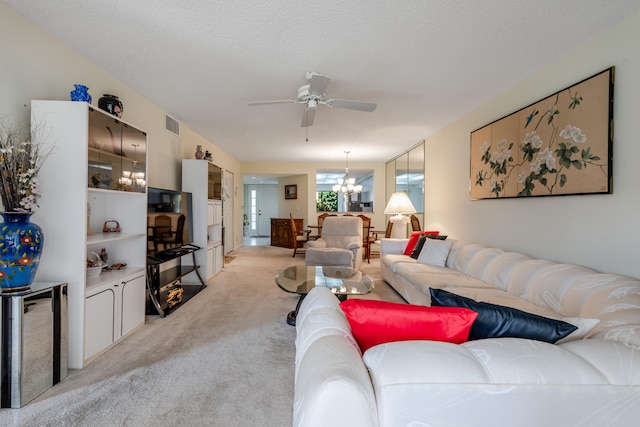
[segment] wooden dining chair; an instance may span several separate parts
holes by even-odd
[[[158,246],[162,241],[171,237],[172,221],[170,216],[162,214],[155,217],[154,219],[153,240],[154,250],[157,251],[158,250]]]
[[[325,219],[326,218],[330,216],[337,216],[334,214],[324,213],[318,215],[317,225],[318,225],[317,234],[318,235],[313,237],[318,238],[321,236],[322,232],[322,226]]]
[[[412,214],[410,217],[412,229],[412,231],[421,231],[421,229],[420,222],[418,217]]]
[[[379,247],[381,243],[380,240],[382,238],[390,238],[392,233],[393,223],[389,221],[388,222],[383,236],[381,230],[380,232],[376,231],[372,232],[372,242],[369,248],[369,256],[374,255],[380,255]],[[374,248],[376,249],[374,252]]]
[[[363,250],[364,259],[366,259],[368,263],[370,263],[371,249],[371,245],[375,240],[372,234],[371,225],[371,218],[361,214],[357,216],[362,219],[363,225],[363,246],[364,252]]]
[[[390,221],[388,221],[387,226],[385,232],[385,238],[390,238],[392,233],[393,225],[394,224]]]
[[[318,216],[317,223],[319,227],[321,227],[323,222],[326,217],[331,215],[325,212],[319,215]]]
[[[181,214],[178,218],[176,227],[176,231],[170,231],[169,235],[165,237],[158,241],[158,243],[163,245],[165,249],[168,247],[180,247],[184,245],[184,229],[186,218],[184,214]]]
[[[293,253],[292,257],[294,257],[298,254],[306,254],[305,243],[309,241],[309,235],[312,230],[297,230],[296,224],[292,214],[290,212],[291,239],[291,243],[293,248]]]

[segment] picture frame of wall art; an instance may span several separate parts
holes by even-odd
[[[614,66],[592,76],[472,132],[470,136],[470,200],[522,197],[588,194],[612,194],[613,104]]]
[[[293,184],[295,185],[285,185],[285,199],[297,199],[297,185]]]

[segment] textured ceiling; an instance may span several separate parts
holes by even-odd
[[[170,114],[241,161],[332,161],[344,159],[344,150],[351,150],[350,161],[385,161],[422,140],[600,32],[640,9],[640,0],[539,0],[530,2],[506,0],[461,1],[449,0],[327,0],[323,1],[297,0],[193,0],[185,3],[172,0],[60,0],[4,0],[8,4],[68,44]],[[333,78],[327,90],[330,97],[378,103],[376,111],[369,113],[319,106],[312,128],[300,128],[303,104],[246,105],[251,102],[295,98],[307,71],[317,71]]]

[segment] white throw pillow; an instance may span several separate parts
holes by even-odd
[[[593,329],[599,325],[600,321],[599,319],[585,318],[577,318],[565,317],[560,319],[575,326],[579,328],[564,338],[559,340],[554,344],[558,344],[570,341],[582,339],[590,333]]]
[[[427,238],[424,245],[421,250],[417,260],[418,263],[442,267],[444,267],[448,256],[452,241],[448,240],[439,240]]]

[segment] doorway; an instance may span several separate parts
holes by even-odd
[[[249,221],[249,230],[248,237],[270,237],[271,218],[276,218],[278,214],[278,185],[247,185],[248,202],[246,215],[247,214]]]
[[[236,194],[234,183],[234,173],[225,169],[223,176],[224,183],[223,184],[227,197],[223,205],[224,237],[223,247],[225,255],[232,251],[235,247],[234,238],[234,225],[233,214],[234,198]]]

